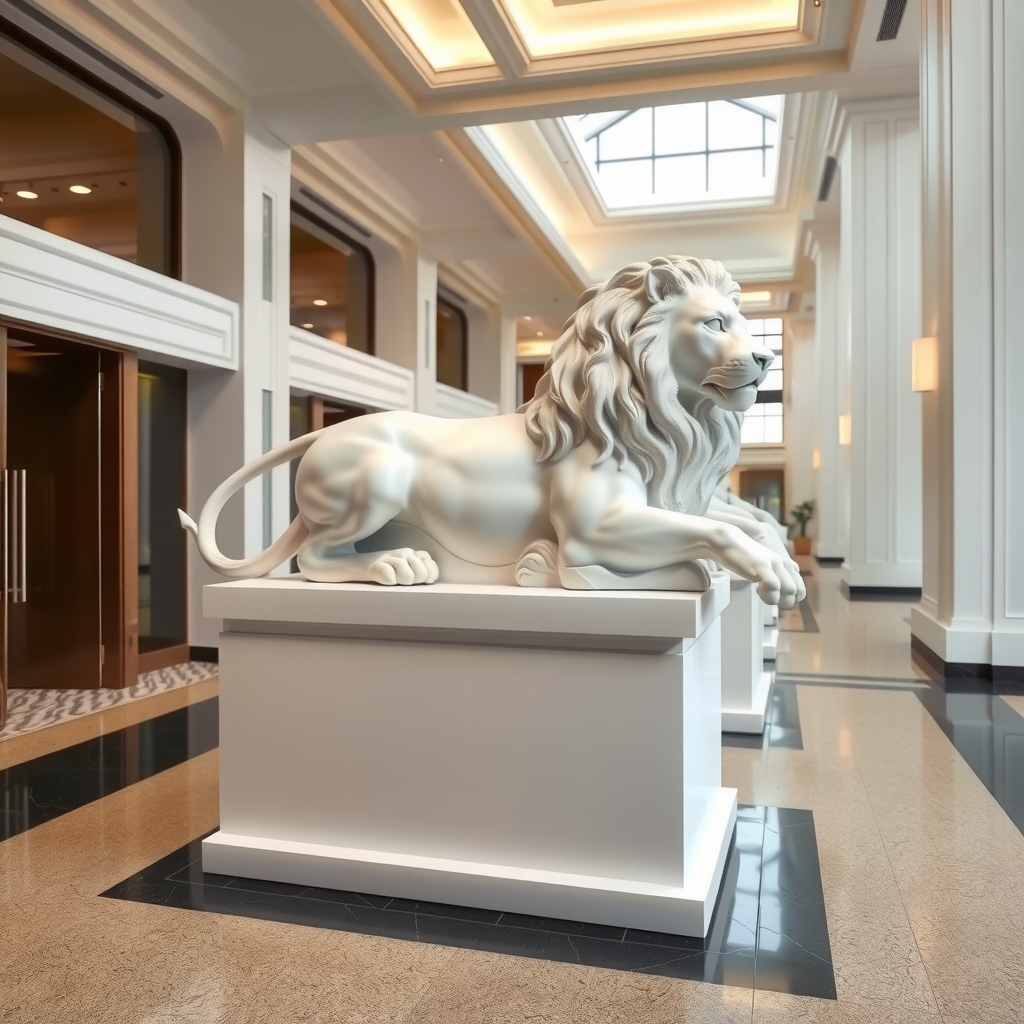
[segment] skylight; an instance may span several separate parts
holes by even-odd
[[[772,197],[776,187],[778,132],[783,103],[782,95],[745,100],[724,100],[604,112],[562,119],[596,190],[608,210],[648,209],[689,204]]]

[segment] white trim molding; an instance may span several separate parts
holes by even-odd
[[[472,418],[492,416],[497,416],[499,411],[496,403],[479,397],[441,383],[436,383],[436,415],[449,418]]]
[[[414,374],[411,370],[320,337],[302,328],[291,327],[289,331],[289,370],[291,387],[308,393],[381,410],[412,410],[414,406]]]
[[[0,317],[32,326],[79,336],[166,358],[180,364],[238,369],[239,313],[237,303],[16,220],[0,215]]]

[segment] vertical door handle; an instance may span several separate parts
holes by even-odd
[[[27,586],[27,470],[23,469],[20,472],[20,557],[21,569],[20,573],[21,585],[21,603],[27,602],[28,593]]]

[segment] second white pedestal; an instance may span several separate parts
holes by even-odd
[[[731,600],[722,617],[722,731],[727,732],[758,734],[763,732],[773,673],[764,669],[763,640],[763,604],[757,596],[754,584],[737,578],[731,580]]]
[[[720,615],[729,600],[728,579],[719,575],[708,594],[580,592],[444,585],[410,588],[312,584],[292,579],[264,579],[206,587],[206,614],[226,619],[221,645],[221,831],[203,842],[203,866],[208,871],[698,936],[708,930],[735,821],[736,790],[721,787]]]

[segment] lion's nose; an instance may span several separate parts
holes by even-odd
[[[774,360],[774,354],[768,351],[756,351],[752,353],[753,360],[759,365],[759,372],[765,372]]]

